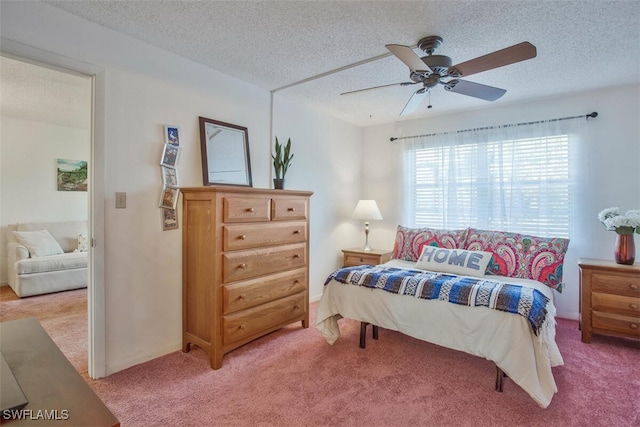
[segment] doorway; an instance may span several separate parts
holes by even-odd
[[[104,322],[103,241],[103,182],[100,178],[103,168],[102,139],[96,129],[96,112],[104,111],[104,74],[95,67],[21,45],[3,41],[1,61],[3,135],[0,147],[0,158],[4,164],[25,165],[23,171],[3,167],[1,180],[2,192],[0,199],[0,225],[6,233],[6,224],[21,222],[49,222],[71,220],[87,220],[90,239],[88,285],[86,293],[87,314],[84,318],[88,336],[86,351],[89,377],[96,378],[105,376]],[[57,159],[86,160],[88,167],[88,192],[78,192],[51,190],[57,179]],[[2,236],[2,252],[6,252],[5,232]],[[6,265],[2,264],[2,270],[6,276]],[[16,91],[10,92],[11,85],[15,85]],[[13,148],[5,149],[7,144],[13,144]],[[39,148],[33,146],[38,143],[44,144]],[[2,259],[6,264],[6,253]],[[26,179],[23,174],[28,172]]]

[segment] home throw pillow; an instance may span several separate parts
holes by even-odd
[[[430,246],[454,249],[464,247],[466,236],[466,229],[460,230],[443,230],[427,228],[411,228],[398,226],[393,251],[393,258],[402,260],[413,261],[417,261],[421,254],[424,246]]]
[[[562,278],[564,257],[568,247],[569,239],[559,238],[547,238],[508,232],[483,230],[470,228],[467,237],[465,249],[489,251],[494,253],[487,269],[487,274],[515,277],[536,280],[560,292],[563,287]]]
[[[14,234],[19,243],[28,249],[31,257],[37,257],[62,254],[64,252],[59,244],[47,229],[41,229],[43,230],[29,231],[13,231]]]
[[[88,236],[84,234],[78,234],[77,237],[78,241],[77,252],[87,252],[88,250]]]
[[[492,253],[483,251],[471,251],[460,249],[453,249],[441,248],[427,245],[423,247],[422,253],[416,265],[416,268],[424,270],[449,273],[467,276],[481,277],[484,276],[488,265],[492,257]]]

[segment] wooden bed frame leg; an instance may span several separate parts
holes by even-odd
[[[364,349],[366,346],[366,329],[369,324],[370,323],[365,322],[361,322],[360,331],[360,336],[359,347]],[[374,325],[372,325],[372,335],[373,339],[378,339],[378,326]]]
[[[499,392],[503,392],[503,378],[507,376],[496,364],[496,375],[495,390]]]

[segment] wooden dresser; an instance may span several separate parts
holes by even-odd
[[[183,202],[183,351],[189,351],[192,344],[199,346],[209,354],[212,369],[221,368],[223,355],[246,343],[291,323],[301,321],[304,328],[309,326],[308,265],[309,203],[311,192],[299,191],[259,189],[244,187],[210,186],[212,187],[182,188]]]
[[[628,265],[620,265],[612,261],[591,259],[582,259],[578,261],[580,268],[580,324],[582,335],[582,342],[589,343],[592,337],[592,333],[605,334],[633,338],[640,338],[640,264]]]

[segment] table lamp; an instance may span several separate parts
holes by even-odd
[[[370,245],[368,240],[369,232],[369,220],[382,220],[383,218],[375,200],[359,200],[355,208],[353,213],[352,218],[355,219],[365,220],[365,245],[363,249],[365,251],[371,251],[372,249]]]

